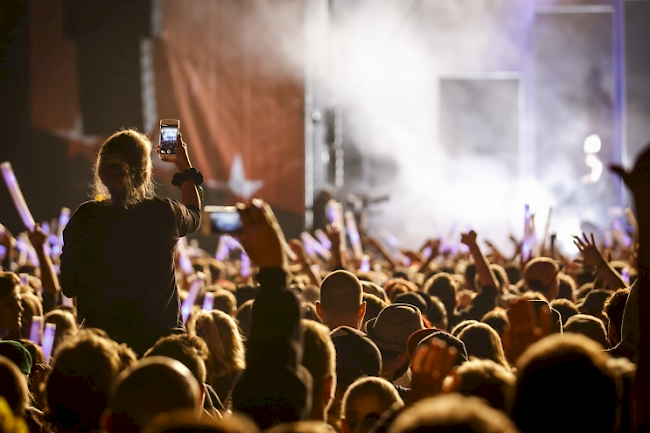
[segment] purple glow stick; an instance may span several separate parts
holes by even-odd
[[[196,276],[191,285],[187,296],[183,302],[181,308],[183,323],[187,323],[186,322],[192,310],[192,308],[195,303],[202,284],[202,279],[198,276]]]
[[[28,256],[31,263],[38,267],[40,266],[40,262],[38,258],[38,256],[34,248],[30,245],[29,244],[27,251]]]
[[[33,232],[35,225],[35,221],[25,201],[12,168],[10,162],[3,162],[0,166],[6,184],[14,202],[15,207],[20,215],[24,225],[31,232]]]
[[[318,228],[315,232],[316,237],[323,247],[327,249],[327,250],[331,250],[331,242],[323,230],[319,229]]]
[[[370,270],[370,258],[369,256],[364,254],[361,259],[360,268],[358,269],[362,272],[369,272]]]
[[[44,220],[41,224],[41,229],[43,233],[47,236],[51,235],[50,234],[50,226],[49,222],[45,221]]]
[[[621,274],[623,281],[627,284],[625,285],[629,285],[630,281],[629,269],[627,267],[622,269],[622,274]]]
[[[242,250],[240,262],[240,274],[242,277],[247,278],[251,276],[251,262],[249,256],[244,252],[246,251]]]
[[[301,232],[301,238],[306,249],[309,245],[309,247],[312,252],[314,256],[310,255],[313,261],[316,259],[315,254],[318,254],[326,260],[330,260],[331,256],[330,251],[324,248],[323,245],[314,238],[307,232]]]
[[[183,238],[178,240],[177,246],[179,254],[179,263],[181,268],[185,274],[185,275],[189,275],[193,274],[194,270],[186,249],[185,239]]]
[[[61,210],[57,226],[57,238],[60,245],[64,244],[63,243],[63,232],[66,226],[70,219],[70,209],[64,206]]]
[[[345,220],[348,234],[351,243],[354,257],[360,261],[363,255],[363,251],[358,230],[355,219],[354,215],[351,211],[345,212]]]
[[[212,292],[206,292],[204,296],[204,301],[202,306],[202,310],[205,311],[212,311],[214,307],[214,293]]]
[[[522,243],[522,257],[523,261],[529,261],[532,249],[531,240],[531,218],[530,205],[525,203],[525,210],[524,233],[524,237]]]
[[[41,342],[41,336],[43,321],[43,316],[33,316],[31,325],[30,330],[29,340],[40,346]]]
[[[46,323],[42,341],[42,350],[46,364],[49,364],[52,352],[53,345],[56,328],[56,324],[52,323]]]
[[[234,238],[230,236],[227,237],[227,239],[229,248],[232,252],[232,250],[243,249],[243,248],[239,242]]]
[[[396,248],[398,245],[398,239],[393,235],[385,229],[380,229],[379,234],[379,235],[385,239],[391,248]]]
[[[222,262],[228,258],[230,250],[229,247],[229,243],[227,239],[227,235],[220,236],[215,256],[216,259]]]

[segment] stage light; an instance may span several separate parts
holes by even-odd
[[[587,154],[593,154],[598,153],[601,149],[601,141],[600,137],[596,134],[592,134],[587,137],[584,142],[584,152]]]

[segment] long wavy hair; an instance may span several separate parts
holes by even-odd
[[[107,200],[110,204],[120,207],[128,208],[154,196],[154,184],[152,178],[152,163],[150,155],[152,150],[152,145],[149,139],[144,134],[132,129],[116,132],[105,141],[100,148],[93,172],[94,176],[91,186],[91,196],[98,200]]]
[[[208,363],[208,382],[217,378],[233,372],[245,369],[245,352],[242,337],[236,322],[231,316],[219,310],[214,310],[209,312],[203,311],[198,314],[188,325],[189,332],[201,337],[207,344],[210,353]]]

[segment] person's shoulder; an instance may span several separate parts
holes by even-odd
[[[77,211],[84,210],[89,210],[103,206],[105,204],[101,201],[95,200],[90,200],[83,203],[78,206]]]
[[[176,208],[182,206],[182,204],[177,200],[169,198],[165,198],[157,197],[157,196],[150,199],[148,201],[149,203],[154,206],[164,207],[171,208]]]
[[[73,218],[77,219],[85,216],[89,216],[94,214],[98,212],[102,209],[106,207],[105,203],[95,200],[90,200],[85,202],[78,206],[73,215]]]

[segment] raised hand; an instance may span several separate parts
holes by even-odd
[[[303,243],[299,240],[295,239],[291,239],[289,242],[289,246],[296,256],[296,262],[302,265],[309,264],[310,261],[305,250]]]
[[[242,230],[237,237],[239,241],[252,261],[257,264],[260,268],[269,267],[281,268],[286,266],[287,259],[282,244],[284,237],[283,233],[269,205],[260,199],[253,199],[251,205],[245,205],[238,202],[237,207],[242,219]]]
[[[585,233],[582,233],[583,239],[578,236],[573,236],[574,240],[574,243],[580,251],[582,258],[582,262],[584,266],[590,266],[597,267],[603,264],[605,260],[603,256],[598,249],[595,242],[593,233],[590,240]]]
[[[35,249],[42,248],[47,240],[47,236],[42,230],[40,224],[36,223],[33,231],[28,233],[28,237],[32,245]]]
[[[586,266],[596,267],[598,271],[598,275],[605,281],[610,288],[614,289],[627,286],[622,277],[618,273],[608,262],[596,246],[593,234],[591,236],[591,240],[583,232],[583,240],[576,236],[574,236],[574,243],[579,249],[583,259],[576,259],[577,262],[581,262]]]
[[[434,338],[429,343],[418,348],[415,353],[411,365],[412,376],[411,385],[414,396],[414,400],[417,400],[436,395],[440,393],[445,379],[453,369],[455,360],[458,354],[457,350],[453,347],[448,347],[444,341]]]
[[[513,366],[519,358],[529,346],[550,334],[551,320],[551,315],[549,307],[545,305],[539,309],[539,317],[535,318],[535,312],[534,308],[527,299],[520,298],[513,303],[507,313],[510,324],[505,327],[502,342],[507,359]]]
[[[462,233],[461,236],[461,242],[469,247],[476,245],[477,234],[473,230],[466,233]]]

